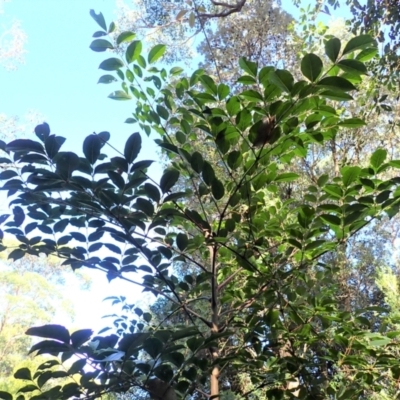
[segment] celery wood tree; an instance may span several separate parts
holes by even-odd
[[[383,215],[394,216],[399,208],[399,178],[382,180],[381,173],[400,167],[400,161],[385,162],[386,150],[376,149],[365,166],[342,166],[337,177],[319,176],[298,200],[290,196],[301,176],[286,169],[297,158],[307,159],[309,145],[321,145],[342,133],[342,128],[357,128],[367,123],[345,109],[357,89],[352,82],[368,72],[363,62],[376,43],[368,36],[357,36],[344,45],[334,37],[326,42],[326,60],[307,53],[299,66],[304,79],[296,82],[290,71],[258,66],[245,59],[240,59],[242,89],[232,94],[229,86],[198,70],[187,78],[179,67],[168,71],[156,65],[166,48],[158,44],[146,54],[132,32],[122,32],[115,41],[126,46],[124,57],[104,59],[99,68],[108,72],[99,79],[103,84],[119,81],[121,87],[109,96],[116,100],[135,100],[133,115],[125,122],[138,124],[144,133],[158,132],[157,143],[171,161],[158,183],[146,174],[153,160],[136,161],[141,148],[141,135],[136,132],[129,137],[119,155],[109,158],[106,152],[110,137],[108,131],[90,135],[83,141],[83,156],[61,149],[66,138],[53,135],[47,122],[35,128],[37,140],[23,139],[0,144],[4,153],[1,161],[10,167],[0,174],[13,214],[1,216],[4,231],[18,238],[20,245],[9,256],[15,260],[26,254],[60,256],[71,269],[94,268],[104,271],[110,279],[125,279],[171,304],[171,312],[164,320],[155,322],[151,314],[131,305],[135,319],[116,319],[112,333],[94,336],[90,329],[71,332],[56,324],[30,328],[26,334],[42,338],[29,351],[56,356],[33,371],[22,368],[14,376],[27,382],[16,398],[23,399],[27,392],[34,399],[98,398],[105,393],[129,393],[136,388],[146,391],[152,399],[261,399],[365,399],[386,391],[395,396],[396,381],[400,378],[400,364],[396,356],[398,332],[391,332],[380,322],[387,310],[371,306],[351,312],[343,311],[334,278],[337,271],[329,262],[329,255],[361,229]],[[96,32],[91,47],[96,52],[114,48],[114,42],[104,38],[114,30],[114,23],[107,26],[102,15],[90,12],[102,30]],[[200,140],[213,150],[212,163],[205,153],[193,150],[193,143]],[[48,380],[70,376],[73,382],[42,390]],[[172,266],[188,266],[191,274],[174,274]],[[260,132],[268,120],[266,139],[260,141]],[[176,190],[180,175],[187,186]],[[0,399],[13,399],[10,393],[0,392]],[[99,249],[108,251],[107,257],[100,257]]]

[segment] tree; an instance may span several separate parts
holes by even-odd
[[[337,276],[338,268],[329,258],[357,233],[384,215],[395,216],[399,206],[398,177],[382,178],[383,172],[400,168],[400,161],[386,161],[387,150],[375,149],[365,166],[341,164],[337,176],[316,173],[314,183],[305,188],[302,197],[281,196],[287,184],[295,185],[303,177],[287,170],[296,159],[308,160],[309,150],[340,136],[343,128],[359,128],[366,123],[351,111],[341,113],[338,106],[350,101],[357,88],[352,82],[363,74],[362,50],[373,51],[376,42],[365,34],[354,38],[344,45],[335,37],[326,42],[326,64],[315,54],[307,53],[301,61],[302,80],[296,80],[288,70],[262,67],[242,57],[238,62],[243,71],[242,90],[232,92],[229,84],[217,83],[201,69],[186,78],[179,67],[168,71],[154,64],[165,53],[165,45],[155,45],[146,56],[142,54],[142,43],[123,31],[116,42],[128,41],[124,61],[113,56],[100,63],[100,70],[115,71],[122,87],[109,96],[117,100],[137,99],[131,122],[137,122],[145,133],[159,132],[158,144],[172,160],[158,184],[146,174],[151,161],[136,161],[142,142],[138,132],[131,134],[120,154],[109,159],[104,151],[111,135],[107,132],[90,135],[83,142],[83,156],[60,150],[65,139],[52,134],[47,123],[36,126],[37,141],[17,139],[1,145],[10,168],[0,176],[11,199],[13,217],[3,216],[4,229],[22,243],[9,254],[14,261],[25,255],[56,255],[75,270],[84,267],[101,269],[111,279],[125,279],[172,304],[170,314],[161,322],[134,305],[129,307],[137,316],[132,320],[116,319],[114,333],[93,337],[90,328],[71,333],[59,324],[29,328],[26,334],[45,338],[32,346],[31,353],[61,355],[58,364],[75,356],[79,358],[67,372],[80,380],[45,391],[37,384],[43,373],[50,379],[55,373],[52,366],[18,375],[29,381],[24,391],[37,393],[36,398],[94,398],[108,392],[125,393],[136,387],[147,391],[153,399],[198,398],[324,398],[365,399],[389,387],[391,391],[400,375],[399,360],[393,355],[398,345],[398,333],[382,323],[389,309],[377,306],[343,310]],[[202,139],[217,154],[218,162],[191,148],[202,130]],[[114,43],[97,37],[90,46],[96,51],[114,48]],[[182,276],[174,274],[171,267],[178,262],[189,265],[193,273]],[[106,25],[103,14],[91,13],[105,35],[115,27]],[[259,143],[259,128],[268,118],[270,134],[264,143]],[[181,174],[188,186],[178,191],[173,190]],[[115,255],[102,258],[95,253],[103,246]],[[106,73],[99,82],[114,82],[116,78]],[[172,316],[183,321],[179,326],[169,323]],[[342,65],[357,65],[350,75]],[[190,197],[195,197],[198,208],[190,208]]]
[[[32,339],[24,334],[30,326],[51,322],[55,315],[56,311],[70,315],[72,311],[67,309],[65,301],[58,293],[58,289],[45,278],[34,272],[30,272],[19,269],[8,268],[0,273],[0,367],[0,390],[16,391],[23,386],[23,382],[16,380],[13,376],[14,370],[21,368],[27,368],[36,369],[41,363],[47,360],[43,357],[36,359],[25,356],[32,344]]]

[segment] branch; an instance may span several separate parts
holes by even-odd
[[[242,11],[241,10],[247,1],[245,0],[238,0],[237,4],[232,5],[227,3],[221,2],[215,0],[211,0],[211,1],[214,6],[218,6],[225,7],[225,10],[222,11],[218,13],[198,13],[199,18],[222,18],[234,13]]]

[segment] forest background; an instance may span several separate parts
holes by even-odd
[[[366,37],[359,47],[366,55],[356,61],[368,63],[368,76],[361,81],[360,77],[367,73],[359,64],[342,62],[341,70],[348,81],[357,85],[358,90],[351,102],[344,105],[347,98],[342,92],[330,95],[330,99],[339,102],[338,115],[346,116],[350,112],[354,117],[352,127],[350,122],[342,123],[341,136],[324,138],[322,146],[309,146],[307,157],[290,164],[290,171],[285,170],[286,176],[282,176],[269,191],[277,198],[267,201],[276,207],[276,200],[288,205],[314,201],[307,188],[314,184],[322,186],[319,176],[343,176],[343,167],[364,166],[370,161],[376,168],[386,165],[377,161],[382,153],[376,153],[377,148],[385,149],[388,163],[393,159],[392,166],[396,166],[398,147],[398,124],[397,120],[398,100],[398,9],[395,2],[370,2],[365,6],[355,1],[349,5],[353,17],[346,24],[330,23],[330,30],[322,24],[314,22],[320,13],[334,15],[339,3],[331,2],[314,6],[306,6],[298,11],[296,20],[274,3],[251,1],[220,5],[212,4],[195,5],[189,2],[172,4],[151,2],[138,3],[130,10],[120,2],[117,9],[116,32],[109,32],[115,40],[121,32],[133,31],[142,39],[145,49],[154,49],[153,45],[163,43],[167,45],[162,64],[185,66],[185,71],[195,70],[197,66],[186,67],[186,63],[195,58],[213,79],[230,87],[232,95],[239,90],[238,84],[252,85],[253,61],[260,67],[270,65],[281,70],[289,70],[297,80],[300,76],[300,62],[306,54],[313,53],[322,57],[325,53],[333,61],[326,49],[326,42],[332,39],[332,33],[344,43],[352,39],[351,29],[355,33],[370,33],[378,44],[378,54]],[[345,242],[343,236],[338,242],[335,252],[325,254],[324,264],[329,264],[335,275],[324,276],[325,282],[331,282],[332,286],[326,288],[329,293],[318,293],[321,298],[332,296],[332,289],[335,288],[335,305],[341,314],[333,324],[346,319],[347,314],[355,313],[358,317],[357,321],[351,318],[351,322],[361,324],[363,333],[367,327],[373,335],[371,341],[386,353],[380,359],[395,359],[397,355],[396,341],[398,298],[398,263],[396,249],[398,226],[395,207],[391,208],[359,233],[355,233]],[[55,321],[53,315],[61,309],[54,301],[54,294],[49,298],[49,293],[59,293],[59,287],[48,288],[45,284],[61,282],[66,267],[61,267],[55,259],[42,259],[39,264],[32,255],[23,256],[27,251],[16,253],[14,248],[11,258],[15,261],[7,267],[2,277],[3,295],[7,301],[2,316],[2,326],[1,339],[4,343],[1,365],[5,391],[15,391],[16,386],[24,386],[20,378],[13,381],[8,377],[24,363],[34,370],[40,362],[35,359],[24,359],[24,353],[31,343],[29,337],[21,334],[30,326]],[[316,329],[319,324],[307,323],[296,314],[289,316],[298,326],[284,326],[287,332],[278,334],[284,352],[278,351],[278,358],[284,360],[289,372],[278,371],[272,388],[264,382],[253,382],[244,371],[238,382],[233,381],[232,372],[226,371],[223,398],[241,398],[245,395],[272,398],[282,396],[292,396],[306,398],[326,398],[327,393],[313,393],[322,382],[330,382],[324,389],[332,388],[328,395],[340,398],[370,398],[375,395],[379,398],[394,398],[397,392],[396,364],[379,387],[373,387],[368,377],[355,377],[353,368],[326,367],[325,373],[315,371],[315,365],[307,370],[315,381],[309,383],[299,368],[299,361],[307,358],[286,350],[289,342],[291,347],[298,341],[304,345],[307,329]],[[161,360],[169,365],[179,365],[179,361],[161,358],[149,350],[148,354],[155,362],[150,370],[144,370],[147,379],[138,380],[128,388],[124,387],[128,394],[115,394],[115,387],[108,383],[102,390],[118,397],[146,395],[145,391],[137,392],[137,388],[147,390],[153,398],[159,396],[150,385]],[[4,51],[1,56],[6,67],[16,67],[23,50],[24,36],[18,25],[12,25],[7,33],[9,42],[4,41],[13,51]],[[96,106],[91,107],[98,125],[78,129],[88,131],[113,131],[128,114],[119,104],[115,107],[107,103],[107,119],[116,118],[114,122],[100,123]],[[150,309],[153,321],[171,321],[175,324],[188,323],[187,316],[176,316],[176,310],[159,299]],[[283,305],[264,307],[263,323],[271,328],[285,319]],[[14,120],[2,116],[2,133],[7,141],[20,135],[22,129]],[[244,342],[274,353],[271,344],[271,329],[262,339],[256,335],[243,338]],[[200,374],[196,372],[198,387],[186,387],[187,394],[199,398],[209,389],[209,383],[200,379]],[[188,276],[197,272],[184,268],[177,258],[173,264],[176,276],[185,278],[186,284],[192,285]],[[183,228],[180,223],[173,231],[178,250],[183,251],[188,245],[178,231]],[[180,386],[171,394],[170,388],[174,386],[178,376],[175,370],[168,387],[163,386],[164,396],[186,392]],[[202,147],[195,141],[190,148],[213,160],[213,150],[209,147]],[[96,51],[111,49],[118,55],[127,50],[123,47],[100,46],[100,42],[92,42],[92,49]],[[303,281],[319,281],[323,275],[319,269],[308,269]],[[113,299],[143,319],[143,311],[127,304],[124,297]],[[70,129],[65,124],[56,131],[76,130],[76,120],[82,121],[77,110]],[[114,147],[122,149],[126,138],[136,128],[128,124],[128,132],[121,142],[112,142]],[[339,382],[357,380],[358,387],[341,386],[331,376],[340,377]],[[348,339],[342,336],[333,346],[349,349]],[[365,364],[354,354],[349,354],[353,359],[353,366],[358,368]],[[178,143],[185,142],[181,130],[172,130]],[[306,128],[310,129],[322,120],[305,119]],[[60,377],[66,379],[78,372],[85,375],[82,364],[80,368]],[[57,377],[54,373],[42,379],[43,394],[50,378]],[[306,288],[292,288],[298,298],[304,296]],[[301,71],[311,82],[316,80],[302,66]],[[191,368],[186,369],[186,382],[192,380],[193,372]],[[63,335],[56,329],[49,338],[59,339]],[[311,63],[311,71],[322,73],[322,68]],[[181,177],[178,187],[186,189],[185,177]],[[14,223],[18,222],[19,209],[14,207]],[[121,100],[124,96],[122,91],[114,93],[114,98]],[[212,193],[215,199],[219,197],[218,189],[213,188]],[[195,208],[199,205],[195,199],[187,201]],[[392,179],[396,176],[388,171],[385,179]],[[382,196],[392,196],[386,186]],[[268,244],[268,254],[278,244]],[[242,55],[246,61],[239,64],[238,54]],[[213,87],[207,78],[202,78],[210,87],[212,93]],[[7,150],[21,152],[17,145]],[[77,109],[87,114],[89,109],[84,109],[78,105]],[[24,393],[37,394],[32,387]],[[2,179],[11,180],[5,170]],[[54,71],[47,71],[47,77],[55,76]],[[112,83],[113,79],[107,77],[102,82]],[[156,173],[150,176],[156,181],[160,180]],[[238,161],[231,156],[232,167]],[[18,377],[26,377],[24,368]],[[92,14],[98,22],[103,23],[96,14]],[[198,53],[193,52],[194,45],[198,45]],[[211,216],[215,211],[210,207],[208,212]],[[362,219],[366,216],[361,214],[354,218]],[[366,125],[359,123],[360,119],[366,120]],[[124,295],[119,285],[119,297]],[[207,297],[207,287],[201,295]],[[312,349],[312,358],[316,356],[316,350]],[[321,357],[326,360],[329,356],[324,353]],[[160,371],[158,378],[165,382]],[[129,101],[124,106],[133,108]],[[197,312],[205,311],[202,305]],[[91,71],[88,81],[93,81]],[[181,289],[188,291],[183,283]],[[256,247],[261,248],[261,244],[256,242]],[[354,330],[350,335],[354,341]],[[377,356],[369,352],[368,357]],[[247,102],[251,95],[247,92]],[[32,130],[25,125],[23,129]],[[120,321],[114,325],[119,328]],[[42,66],[34,70],[43,70]],[[169,163],[165,157],[165,166]],[[26,292],[26,298],[20,295]],[[108,154],[115,154],[112,149]],[[14,346],[11,352],[9,345]]]

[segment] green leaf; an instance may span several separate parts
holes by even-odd
[[[325,45],[325,53],[331,61],[335,63],[337,59],[340,52],[341,44],[340,40],[338,38],[334,37],[326,42]]]
[[[353,100],[353,97],[350,95],[340,90],[328,90],[320,93],[321,96],[332,100],[339,101],[346,101]]]
[[[362,35],[355,37],[350,40],[345,47],[343,51],[343,55],[347,54],[356,50],[365,48],[366,47],[375,47],[376,43],[374,39],[369,35]]]
[[[14,374],[14,378],[16,379],[27,380],[31,380],[32,382],[32,378],[30,370],[28,368],[24,367],[17,370]]]
[[[129,165],[130,164],[135,160],[139,153],[141,149],[142,140],[140,135],[138,132],[134,132],[128,139],[125,145],[124,152],[124,156]]]
[[[218,95],[218,99],[221,100],[225,99],[229,94],[230,92],[230,87],[227,85],[222,83],[218,85],[217,91]]]
[[[216,200],[220,200],[224,195],[224,187],[221,181],[215,178],[212,182],[211,189],[213,196]]]
[[[242,161],[242,155],[240,151],[235,150],[228,154],[228,158],[227,161],[228,165],[231,169],[235,169],[239,167],[241,165]]]
[[[354,90],[356,89],[354,85],[346,79],[337,76],[334,76],[330,77],[326,77],[317,82],[317,85],[320,86],[325,87],[332,90],[339,89],[345,92]]]
[[[264,100],[260,93],[254,90],[246,90],[241,93],[240,92],[240,97],[245,99],[246,100],[254,102],[261,102]]]
[[[72,376],[73,375],[81,371],[85,367],[86,363],[86,359],[80,359],[76,361],[75,361],[68,370],[68,374]]]
[[[217,95],[218,93],[217,87],[214,81],[210,76],[206,75],[202,75],[199,79],[199,80],[206,91],[207,92],[213,95]]]
[[[96,39],[91,43],[90,47],[93,51],[98,52],[103,52],[109,49],[114,49],[113,45],[107,40],[103,39]]]
[[[384,149],[377,149],[372,155],[370,161],[371,166],[375,168],[376,169],[380,167],[384,162],[387,156],[387,151]]]
[[[17,139],[12,141],[5,146],[6,151],[17,152],[22,152],[26,153],[30,152],[34,152],[42,154],[45,154],[44,148],[42,144],[38,142],[34,141],[30,139]]]
[[[338,123],[337,125],[343,127],[353,128],[357,128],[368,125],[362,119],[356,118],[350,118],[339,122]]]
[[[372,340],[371,340],[369,344],[372,346],[377,347],[381,347],[391,343],[393,341],[389,338],[386,338],[382,337],[384,338],[380,338]]]
[[[202,177],[205,183],[210,186],[215,178],[215,174],[214,170],[209,162],[205,161],[204,160],[202,172]]]
[[[176,239],[177,247],[178,247],[180,251],[184,251],[187,247],[188,243],[188,238],[186,234],[182,233],[178,233]]]
[[[115,71],[123,67],[124,65],[122,61],[119,59],[114,57],[112,58],[107,59],[100,63],[99,68],[100,69],[107,71]]]
[[[362,62],[366,62],[377,56],[378,52],[378,51],[377,47],[373,48],[368,48],[363,50],[356,56],[356,60],[358,60]]]
[[[73,171],[77,170],[80,164],[80,160],[78,156],[74,153],[70,152],[59,152],[54,159],[56,163],[56,172],[61,175],[65,180],[69,179],[72,175]]]
[[[160,105],[157,105],[156,109],[157,113],[162,119],[167,120],[168,120],[169,116],[169,114],[168,110],[164,107]]]
[[[341,219],[335,215],[328,214],[324,214],[320,216],[321,219],[326,222],[330,225],[339,226],[341,223]]]
[[[167,192],[175,185],[179,178],[179,173],[176,169],[172,168],[167,168],[161,178],[160,183],[160,187],[163,193]]]
[[[292,75],[288,71],[284,70],[277,70],[272,72],[268,75],[268,76],[270,83],[274,84],[275,85],[282,90],[288,93],[290,93],[293,87],[294,81],[294,79]]]
[[[163,56],[166,50],[166,46],[163,44],[158,44],[151,49],[148,55],[148,63],[150,64],[155,62]]]
[[[23,387],[18,390],[18,393],[27,393],[32,392],[39,389],[36,385],[30,384]]]
[[[6,392],[2,391],[0,391],[0,399],[5,400],[13,400],[13,396],[10,394]]]
[[[365,65],[361,62],[357,60],[351,59],[345,59],[336,64],[337,65],[344,71],[351,74],[360,75],[367,75],[367,69]]]
[[[160,340],[156,338],[149,338],[144,342],[143,346],[143,350],[147,352],[153,359],[156,359],[162,352],[164,348],[164,343]]]
[[[94,134],[85,138],[83,145],[83,152],[86,158],[92,166],[96,161],[97,161],[100,155],[100,151],[103,145],[102,141],[101,140],[98,135]]]
[[[136,35],[134,32],[129,31],[125,31],[118,35],[116,42],[118,45],[122,43],[130,41],[134,39]]]
[[[61,325],[53,324],[48,324],[42,326],[29,328],[26,332],[26,335],[54,339],[58,340],[64,343],[69,343],[70,339],[70,335],[67,329]]]
[[[254,62],[250,61],[243,57],[242,56],[239,60],[239,65],[241,68],[243,70],[253,77],[256,78],[257,76],[257,64]]]
[[[98,83],[108,84],[113,82],[117,82],[117,80],[113,75],[107,74],[102,76],[101,76],[98,81]]]
[[[85,343],[89,340],[93,333],[94,332],[90,329],[81,329],[71,334],[71,339],[72,345],[76,348],[80,347],[81,345]]]
[[[360,174],[361,170],[361,168],[357,166],[345,166],[341,168],[340,172],[342,176],[342,181],[345,187],[349,187],[352,183],[356,181]]]
[[[97,15],[93,9],[91,9],[90,12],[91,17],[93,18],[102,29],[104,29],[104,31],[107,31],[107,26],[103,15],[101,12],[98,14]]]
[[[284,173],[279,175],[273,180],[276,182],[291,182],[299,178],[299,175],[295,173]]]
[[[319,57],[312,53],[309,53],[304,56],[301,62],[301,70],[304,76],[310,80],[311,82],[315,82],[321,73],[323,66],[322,60]]]
[[[44,141],[49,137],[50,133],[50,129],[49,125],[45,122],[42,124],[40,124],[35,127],[35,133],[38,138],[43,141]]]
[[[124,91],[114,91],[107,97],[114,100],[128,100],[132,99],[132,97]]]
[[[125,54],[126,61],[129,63],[136,61],[139,57],[141,53],[142,49],[142,42],[137,40],[130,43],[127,48]]]
[[[61,147],[65,141],[66,139],[60,136],[50,135],[45,141],[45,147],[47,154],[51,160],[52,159],[58,154],[58,153]]]
[[[203,161],[203,156],[198,152],[197,151],[193,153],[191,159],[191,166],[195,172],[200,173],[202,172],[204,160]]]

